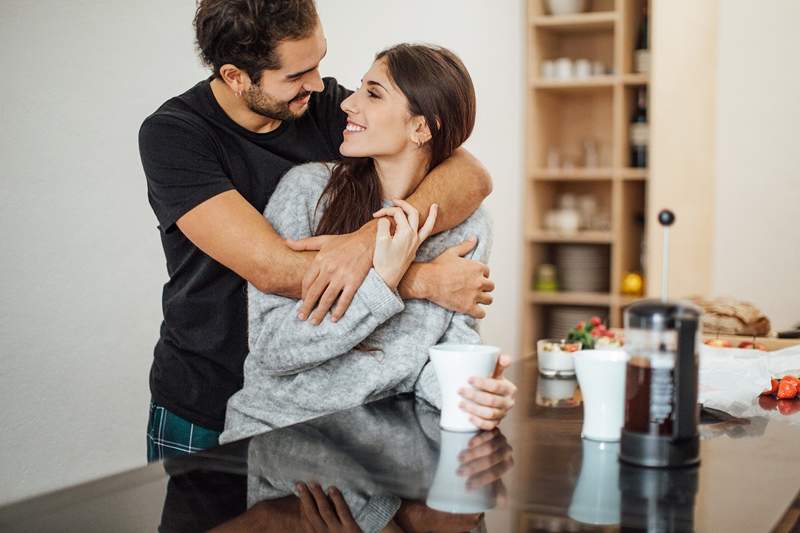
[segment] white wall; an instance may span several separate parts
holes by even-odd
[[[0,89],[0,173],[0,216],[4,247],[0,263],[0,355],[0,503],[144,464],[148,393],[147,376],[160,320],[160,288],[167,278],[154,218],[147,203],[145,183],[138,156],[137,133],[142,119],[169,97],[188,88],[206,75],[194,53],[191,25],[195,0],[69,0],[3,0],[0,5],[0,66],[6,77]],[[522,170],[522,3],[473,0],[371,2],[367,0],[319,0],[319,10],[328,35],[329,53],[322,70],[354,87],[379,49],[403,40],[434,41],[458,52],[473,75],[478,97],[478,121],[469,146],[494,175],[495,191],[487,204],[494,217],[496,238],[492,263],[497,297],[483,328],[486,341],[511,349],[516,345]]]
[[[717,90],[716,205],[713,279],[715,294],[730,295],[753,301],[771,317],[774,329],[787,329],[800,321],[800,145],[797,128],[800,121],[800,72],[796,55],[800,47],[796,24],[800,17],[800,2],[785,0],[754,2],[747,0],[725,0],[719,2]]]

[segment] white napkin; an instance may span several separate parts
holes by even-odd
[[[716,348],[703,345],[700,350],[699,371],[699,402],[707,406],[725,411],[735,416],[744,417],[765,416],[774,414],[760,408],[757,401],[758,396],[770,386],[770,379],[788,374],[796,375],[800,374],[800,345],[773,352],[764,352],[750,349]],[[780,420],[800,424],[800,416],[783,416]]]

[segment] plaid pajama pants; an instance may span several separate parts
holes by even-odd
[[[147,433],[147,458],[149,462],[191,453],[211,448],[217,446],[220,433],[194,424],[151,401]]]

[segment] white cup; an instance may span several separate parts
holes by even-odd
[[[583,438],[599,441],[619,441],[624,417],[625,378],[628,355],[624,350],[582,350],[574,354],[576,374],[583,398],[584,410],[584,419],[582,433]]]
[[[545,60],[541,65],[541,75],[543,79],[552,79],[556,77],[556,66],[554,60]]]
[[[458,389],[462,387],[472,387],[468,383],[468,379],[474,376],[489,377],[494,370],[500,350],[498,347],[483,345],[453,344],[441,344],[429,348],[429,355],[434,367],[441,392],[442,402],[442,408],[440,426],[445,429],[452,431],[477,431],[477,427],[469,420],[469,414],[458,407],[463,399],[458,393]]]
[[[457,472],[461,465],[458,456],[463,450],[467,449],[470,439],[474,437],[475,433],[454,432],[442,430],[440,453],[435,475],[426,500],[426,505],[433,509],[449,513],[462,514],[468,514],[485,512],[495,506],[496,498],[491,484],[469,490],[466,485],[468,478],[459,476]]]
[[[582,443],[582,462],[579,476],[568,511],[568,516],[579,522],[596,525],[611,525],[620,523],[621,498],[618,484],[620,467],[618,457],[620,447],[619,443],[605,442],[596,442],[584,439]]]
[[[570,80],[573,76],[573,63],[571,59],[564,57],[555,60],[555,78],[562,80]]]
[[[580,79],[584,79],[589,78],[592,74],[592,64],[590,60],[586,59],[579,59],[575,61],[574,72],[576,78]]]

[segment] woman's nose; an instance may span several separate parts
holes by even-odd
[[[356,103],[355,101],[356,93],[353,93],[344,100],[342,102],[340,106],[342,110],[346,113],[356,113]]]

